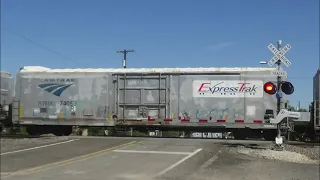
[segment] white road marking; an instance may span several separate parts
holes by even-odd
[[[204,169],[208,167],[210,165],[217,159],[219,158],[217,157],[219,156],[215,155],[214,156],[204,163],[200,168],[200,169]]]
[[[198,149],[192,153],[190,153],[190,154],[179,161],[172,165],[167,168],[159,173],[158,172],[158,176],[161,175],[162,175],[171,170],[188,159],[195,155],[199,152],[203,150],[202,149]]]
[[[140,153],[155,154],[165,154],[180,155],[189,155],[193,153],[191,152],[177,152],[161,151],[145,151],[129,150],[114,150],[114,152],[132,153]]]
[[[203,170],[209,166],[213,163],[214,163],[214,161],[218,159],[218,155],[216,155],[222,152],[221,151],[220,149],[217,154],[215,154],[212,158],[211,158],[204,163],[200,168],[202,170]]]
[[[71,139],[71,140],[60,142],[46,145],[34,147],[20,150],[8,152],[2,153],[0,155],[4,155],[16,153],[20,152],[29,151],[31,150],[43,148],[52,146],[57,145],[68,143],[78,140],[80,139]]]
[[[4,172],[0,172],[0,175],[10,175],[12,173]]]

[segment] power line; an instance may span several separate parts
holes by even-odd
[[[297,77],[292,77],[288,76],[287,79],[303,79],[301,80],[311,79],[312,81],[313,77],[301,77],[295,76]]]
[[[24,39],[29,42],[38,46],[46,50],[63,58],[67,60],[71,61],[75,63],[81,64],[83,63],[79,63],[79,62],[72,59],[55,51],[54,51],[47,47],[39,43],[34,41],[35,40],[31,40],[31,39],[16,32],[6,27],[4,27],[5,29],[14,35]]]

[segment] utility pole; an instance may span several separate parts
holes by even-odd
[[[134,52],[134,50],[129,50],[123,49],[125,50],[116,51],[116,53],[123,53],[123,59],[122,64],[123,68],[126,68],[126,59],[127,53],[132,52]]]

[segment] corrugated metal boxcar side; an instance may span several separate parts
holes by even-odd
[[[263,86],[267,81],[276,81],[276,76],[272,73],[277,69],[269,68],[199,68],[157,69],[51,69],[40,67],[26,67],[17,74],[16,93],[16,102],[19,107],[19,115],[15,120],[21,123],[81,125],[102,126],[111,126],[121,123],[128,125],[157,125],[162,124],[166,126],[220,126],[229,127],[274,128],[274,126],[266,123],[264,117],[267,109],[272,110],[276,116],[276,96],[264,93]]]
[[[17,112],[13,114],[19,114],[14,121],[18,120],[20,124],[29,124],[64,125],[79,125],[102,126],[114,126],[114,121],[108,120],[108,116],[112,111],[110,105],[112,102],[111,96],[113,95],[109,88],[112,83],[110,80],[108,73],[80,73],[64,72],[60,73],[50,72],[18,72],[16,79],[16,88],[15,105],[19,107]]]
[[[1,81],[0,91],[1,89],[0,106],[0,122],[1,126],[11,124],[11,104],[13,100],[14,86],[14,82],[13,78],[10,73],[2,71],[0,73],[1,78],[0,83]]]
[[[0,72],[1,80],[1,104],[3,105],[7,105],[12,103],[13,96],[14,90],[14,82],[13,78],[10,73],[2,71]]]

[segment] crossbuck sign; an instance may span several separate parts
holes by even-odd
[[[278,60],[281,60],[285,65],[285,66],[289,67],[291,64],[291,62],[284,56],[291,48],[292,47],[288,44],[283,48],[280,50],[277,49],[274,45],[270,44],[268,47],[270,51],[274,54],[274,56],[268,63],[269,66],[273,66]]]

